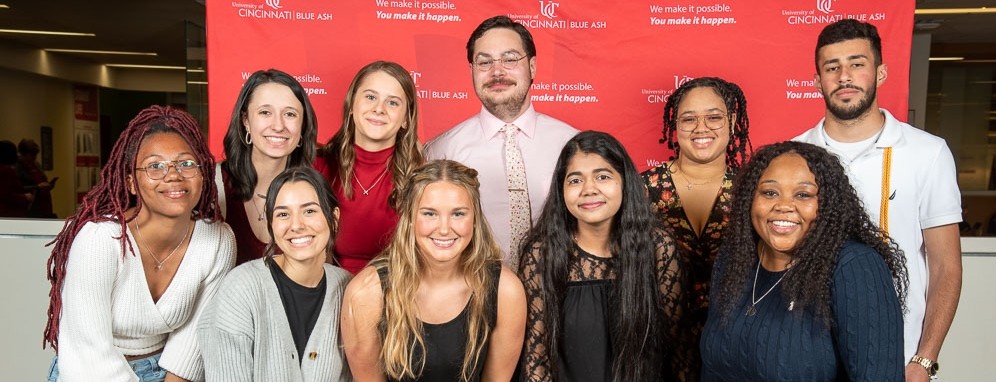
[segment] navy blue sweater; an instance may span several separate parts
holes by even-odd
[[[724,325],[715,304],[711,306],[700,344],[703,365],[701,381],[902,381],[904,369],[903,354],[903,320],[900,306],[887,265],[874,250],[866,245],[850,242],[841,249],[833,274],[831,307],[834,326],[828,329],[810,309],[802,313],[788,310],[790,303],[783,298],[781,283],[755,306],[757,315],[748,316],[744,313],[750,305],[753,271],[749,276],[740,299]],[[781,277],[783,272],[769,272],[760,267],[755,296],[760,297]],[[713,288],[714,295],[720,288]]]

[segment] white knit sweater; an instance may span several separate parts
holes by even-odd
[[[140,257],[129,252],[123,255],[119,239],[121,225],[116,222],[86,223],[75,238],[70,250],[62,294],[62,309],[59,334],[58,364],[61,381],[138,381],[137,377],[127,363],[125,356],[148,354],[163,349],[159,366],[187,380],[203,380],[203,365],[195,336],[197,317],[217,288],[224,275],[234,266],[235,238],[227,224],[197,221],[185,255],[171,283],[157,302],[153,302]],[[128,238],[134,249],[138,248],[129,228]]]

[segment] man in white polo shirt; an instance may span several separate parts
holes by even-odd
[[[942,139],[898,121],[887,110],[878,108],[876,90],[887,78],[886,66],[882,63],[881,40],[874,25],[853,20],[844,20],[825,27],[819,36],[816,49],[816,86],[822,92],[826,105],[825,117],[817,126],[794,139],[824,147],[839,157],[872,220],[878,222],[905,252],[910,282],[907,299],[908,312],[904,318],[904,349],[907,381],[925,381],[937,371],[937,357],[958,305],[962,280],[962,271],[958,223],[962,220],[955,165],[951,152]]]

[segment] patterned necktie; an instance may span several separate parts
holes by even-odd
[[[519,132],[519,127],[509,124],[500,129],[504,136],[504,151],[505,169],[509,198],[511,236],[510,247],[503,262],[514,271],[518,273],[519,251],[519,246],[531,226],[531,212],[524,164],[515,134]]]

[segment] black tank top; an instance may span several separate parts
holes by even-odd
[[[425,365],[421,375],[415,379],[402,379],[401,382],[420,381],[434,381],[445,382],[460,381],[461,373],[468,335],[467,330],[469,301],[459,315],[449,322],[438,324],[422,323],[424,344],[426,350]],[[487,268],[494,282],[492,288],[486,292],[485,308],[487,319],[491,328],[495,326],[497,318],[497,299],[498,283],[501,273],[501,263],[497,260]],[[489,343],[485,342],[473,371],[471,381],[480,381],[484,362],[487,357]],[[386,266],[377,266],[382,288],[386,289],[387,283],[388,271]],[[413,369],[418,371],[418,360],[422,360],[421,347],[414,346]]]

